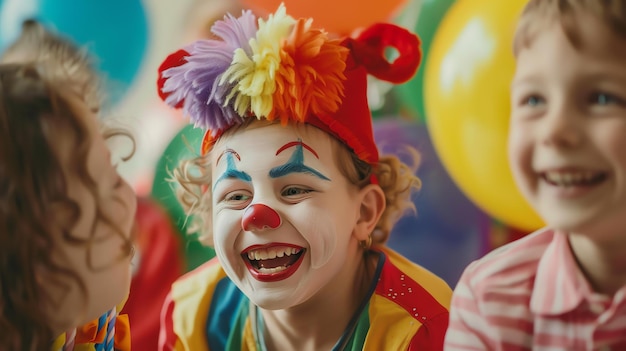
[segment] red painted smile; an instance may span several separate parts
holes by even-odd
[[[267,245],[256,245],[246,248],[241,255],[251,275],[256,279],[262,282],[273,282],[286,279],[296,272],[303,260],[305,249],[301,247],[282,243],[274,243]]]

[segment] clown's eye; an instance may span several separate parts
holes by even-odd
[[[245,193],[237,192],[234,192],[227,194],[224,199],[225,201],[230,202],[237,202],[246,201],[252,198],[251,197],[251,196]]]
[[[312,192],[312,191],[313,190],[296,187],[288,187],[283,190],[281,194],[283,196],[289,197],[290,196],[296,196],[306,194]]]

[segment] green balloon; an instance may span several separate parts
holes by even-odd
[[[422,0],[422,2],[416,22],[413,31],[418,34],[421,40],[422,62],[416,74],[411,80],[404,84],[397,86],[395,90],[399,98],[401,106],[408,108],[409,112],[417,117],[419,121],[425,122],[426,118],[423,97],[423,77],[425,70],[425,63],[429,48],[440,22],[449,8],[456,0]],[[407,15],[409,18],[412,14],[407,12],[402,14],[396,22],[406,21]],[[412,7],[408,6],[409,12]]]
[[[182,207],[177,200],[175,184],[168,180],[172,178],[171,173],[179,164],[180,160],[190,159],[198,156],[201,143],[204,133],[200,128],[194,128],[193,125],[187,125],[175,135],[168,145],[158,162],[155,171],[155,175],[151,192],[152,198],[161,204],[170,216],[173,223],[181,236],[185,251],[184,256],[187,262],[187,270],[191,270],[215,256],[215,253],[213,249],[202,244],[197,240],[197,234],[187,234],[187,228],[190,220]]]

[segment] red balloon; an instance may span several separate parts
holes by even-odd
[[[157,202],[150,198],[138,198],[136,218],[137,235],[135,245],[137,251],[134,264],[135,271],[132,278],[130,294],[121,312],[128,315],[132,330],[131,346],[133,351],[152,351],[158,349],[159,325],[161,308],[173,282],[185,272],[182,244],[180,237],[168,214]]]
[[[389,22],[406,4],[407,0],[387,0],[383,1],[377,0],[317,0],[313,1],[297,0],[242,0],[244,7],[252,10],[260,16],[275,12],[281,2],[285,4],[288,14],[295,18],[306,17],[313,18],[313,27],[323,28],[329,32],[341,35],[348,35],[357,29],[367,27],[377,22]]]

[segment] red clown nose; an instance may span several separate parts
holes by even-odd
[[[243,215],[242,222],[242,226],[243,230],[247,231],[269,229],[274,229],[279,227],[281,223],[281,219],[278,213],[271,208],[263,204],[253,204],[246,209]]]

